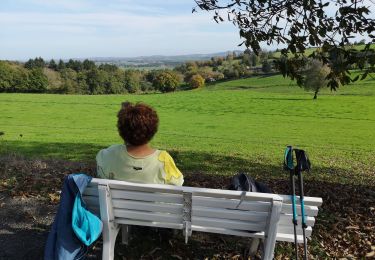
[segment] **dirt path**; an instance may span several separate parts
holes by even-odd
[[[17,260],[26,259],[43,259],[44,246],[57,209],[60,189],[64,178],[67,174],[75,172],[86,172],[91,173],[93,170],[93,166],[77,162],[69,162],[54,160],[29,160],[19,156],[13,155],[0,157],[0,260],[11,259]]]
[[[10,259],[14,260],[25,259],[43,259],[43,254],[44,244],[47,237],[50,224],[52,223],[55,212],[56,206],[49,204],[45,199],[29,198],[13,198],[3,193],[0,193],[0,259]]]

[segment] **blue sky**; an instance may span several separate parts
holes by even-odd
[[[41,55],[45,59],[56,58],[115,57],[128,57],[146,55],[171,55],[201,53],[208,53],[238,49],[237,45],[241,42],[238,31],[231,23],[216,24],[212,19],[212,15],[206,12],[190,13],[195,4],[194,0],[0,0],[0,59],[23,60]]]
[[[191,11],[195,4],[194,0],[0,0],[0,59],[21,60],[40,56],[46,59],[105,57],[130,57],[146,55],[173,55],[203,53],[209,53],[239,49],[238,45],[241,41],[237,29],[230,22],[218,24],[212,20],[212,14],[201,11],[192,15]],[[375,5],[369,0],[365,0],[365,5],[371,6],[372,12],[375,12]],[[266,46],[265,44],[261,47],[274,50],[277,46]],[[330,5],[330,13],[334,15],[335,8]],[[359,37],[354,40],[359,40],[364,37]]]

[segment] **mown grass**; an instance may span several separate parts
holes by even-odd
[[[1,153],[15,152],[34,157],[50,157],[74,160],[93,160],[98,150],[111,144],[121,142],[116,129],[116,114],[122,101],[143,101],[155,107],[160,115],[160,129],[152,143],[158,148],[172,151],[178,165],[184,171],[190,171],[212,173],[232,173],[239,170],[248,171],[263,177],[282,178],[281,162],[284,147],[289,144],[301,147],[308,151],[315,169],[313,177],[327,181],[373,183],[375,163],[375,80],[370,77],[353,85],[340,88],[338,92],[323,90],[317,101],[312,99],[312,94],[305,92],[289,80],[279,75],[274,75],[224,82],[209,86],[205,90],[179,92],[168,94],[93,96],[59,95],[0,94],[0,130],[6,134],[1,137]]]
[[[364,50],[366,44],[359,44],[357,45],[349,46],[346,48],[352,48],[359,51]],[[307,56],[311,55],[314,51],[318,49],[317,47],[313,47],[305,50],[305,55]],[[274,52],[273,55],[274,58],[279,58],[281,56],[281,52],[279,50],[278,52]],[[371,44],[370,47],[370,49],[375,49],[375,44]],[[289,55],[292,56],[292,54]]]
[[[206,187],[226,188],[229,183],[229,176],[238,171],[247,171],[258,180],[267,184],[277,193],[288,193],[288,178],[282,169],[283,149],[288,143],[308,150],[313,166],[311,173],[305,175],[305,191],[308,196],[322,197],[324,202],[318,216],[309,248],[310,256],[316,259],[328,259],[344,257],[349,254],[359,258],[365,256],[370,247],[366,241],[372,241],[373,188],[375,184],[375,80],[370,77],[351,86],[341,87],[337,93],[324,89],[316,101],[312,99],[312,93],[306,93],[292,82],[278,75],[274,75],[224,82],[209,86],[202,90],[184,91],[168,94],[96,96],[13,94],[0,94],[0,132],[6,133],[0,137],[0,154],[16,153],[35,158],[53,158],[78,161],[93,161],[98,150],[121,141],[116,131],[116,114],[122,101],[143,101],[157,108],[160,118],[160,130],[152,142],[157,148],[170,150],[179,168],[185,173],[186,185]],[[176,239],[169,237],[166,241],[173,241],[174,247],[150,240],[146,248],[135,239],[131,247],[116,249],[122,254],[138,256],[159,247],[165,256],[177,254],[207,257],[219,251],[223,258],[242,252],[247,240],[222,237],[217,244],[218,238],[213,236],[192,237],[187,247],[180,237]],[[49,168],[40,169],[27,162],[24,167],[12,166],[3,160],[3,178],[13,192],[38,192],[36,183],[29,180],[44,174],[51,176],[44,181],[53,183],[53,187],[38,185],[40,189],[48,190],[47,194],[59,189],[63,175],[78,167],[68,167],[65,162],[53,160],[54,164]],[[293,250],[292,243],[277,243],[276,258],[290,257]],[[346,230],[348,226],[357,227],[358,231]]]

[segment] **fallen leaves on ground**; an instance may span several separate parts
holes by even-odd
[[[62,184],[65,176],[72,173],[84,172],[90,175],[93,174],[93,166],[77,162],[73,162],[54,160],[28,160],[22,157],[14,155],[6,156],[0,157],[0,191],[7,192],[13,196],[24,197],[30,197],[41,196],[47,198],[49,198],[52,203],[58,203]]]
[[[312,239],[309,243],[310,259],[351,258],[370,258],[375,257],[375,194],[373,186],[346,185],[334,182],[330,183],[317,180],[305,182],[305,190],[306,196],[323,197],[323,204],[318,216],[313,232]],[[54,160],[30,160],[15,156],[0,157],[0,192],[5,192],[21,198],[34,197],[47,198],[52,205],[58,203],[62,184],[64,177],[71,173],[84,172],[92,176],[95,171],[95,163],[88,163],[70,162]],[[244,259],[244,252],[249,243],[248,239],[225,236],[208,235],[195,233],[189,243],[185,245],[181,234],[176,240],[174,235],[164,243],[152,240],[148,241],[152,247],[147,251],[139,252],[138,258],[143,255],[148,259],[155,259],[166,254],[177,259],[186,259],[186,256],[196,253],[209,259]],[[185,174],[185,185],[190,186],[225,189],[230,184],[230,176],[191,172]],[[270,187],[276,193],[289,194],[289,183],[287,179],[258,179]],[[275,259],[290,259],[293,248],[291,243],[277,243]],[[128,254],[131,249],[127,248],[124,252]],[[133,250],[140,250],[137,244]],[[132,252],[135,256],[138,252]]]

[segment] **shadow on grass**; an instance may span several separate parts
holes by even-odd
[[[308,100],[312,100],[312,98],[311,97],[307,97],[295,98],[279,96],[280,97],[252,97],[252,99],[266,100],[279,101],[291,101],[304,100],[304,101]]]
[[[240,156],[217,154],[199,151],[181,150],[169,150],[177,165],[183,172],[189,172],[194,173],[197,177],[200,173],[205,174],[211,174],[219,176],[231,176],[238,172],[246,172],[261,180],[276,179],[288,179],[288,173],[284,171],[281,162],[275,165],[275,161],[260,160],[255,158],[248,158]],[[105,145],[84,143],[63,143],[57,142],[53,143],[16,141],[6,141],[0,141],[0,155],[9,154],[13,153],[24,156],[28,158],[68,160],[73,161],[94,163],[97,152],[101,149],[106,148],[109,144]],[[374,186],[375,184],[374,172],[357,172],[350,168],[332,167],[325,167],[312,162],[314,166],[312,172],[305,175],[305,180],[310,181],[315,180],[336,183],[355,183],[360,184],[362,183]]]
[[[255,86],[234,86],[229,88],[231,89],[229,90],[249,90],[264,89],[269,88],[269,86],[261,86],[263,87]]]
[[[271,72],[269,73],[261,74],[257,77],[262,78],[267,78],[272,77],[276,75],[282,75],[278,72]]]
[[[101,149],[105,148],[107,146],[103,145],[84,143],[71,143],[57,142],[53,143],[41,142],[30,142],[21,140],[19,141],[0,141],[0,154],[6,154],[13,153],[25,156],[31,158],[39,158],[50,159],[48,158],[58,159],[79,161],[86,160],[94,160],[97,152]]]

